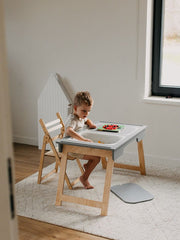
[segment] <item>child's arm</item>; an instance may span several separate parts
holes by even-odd
[[[68,127],[66,130],[67,135],[78,140],[82,141],[93,142],[89,139],[85,138],[77,133],[77,132],[74,131],[72,127]]]
[[[87,119],[86,123],[89,127],[89,128],[93,129],[97,127],[96,126],[90,119]]]

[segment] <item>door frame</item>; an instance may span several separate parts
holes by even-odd
[[[0,229],[1,239],[12,240],[17,240],[18,238],[17,217],[15,209],[15,198],[14,191],[15,187],[14,182],[14,162],[12,140],[11,115],[10,112],[10,102],[8,80],[8,74],[6,56],[5,40],[5,36],[3,12],[3,0],[0,0],[0,196]]]

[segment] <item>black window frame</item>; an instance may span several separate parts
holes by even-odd
[[[180,87],[176,87],[166,86],[167,87],[160,86],[161,75],[162,53],[163,33],[163,26],[164,0],[154,0],[153,15],[153,31],[152,52],[152,87],[151,92],[152,96],[156,96],[175,97],[180,97]]]

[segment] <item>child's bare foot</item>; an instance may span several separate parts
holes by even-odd
[[[85,189],[93,189],[94,187],[90,184],[88,180],[84,180],[82,175],[80,178],[80,180],[83,185]]]

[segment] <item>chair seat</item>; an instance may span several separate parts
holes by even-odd
[[[53,151],[51,149],[49,152],[48,150],[45,154],[46,156],[55,157],[55,155]],[[74,160],[77,159],[73,157],[69,155],[68,155],[68,160]],[[62,153],[61,153],[57,151],[59,157],[61,158],[62,157]]]
[[[48,150],[50,151],[47,151],[44,155],[51,157],[55,157],[55,155],[53,151],[52,150]],[[58,152],[57,152],[59,157],[62,157],[62,153]]]

